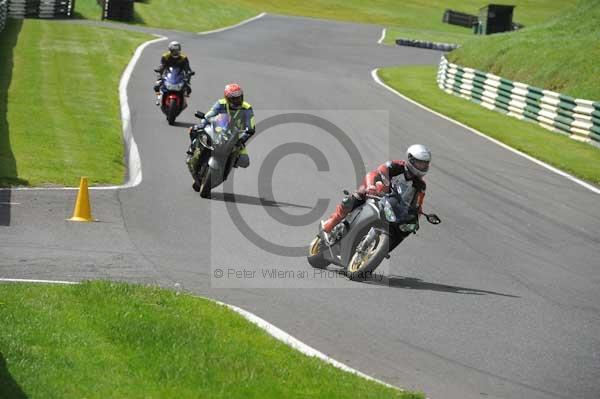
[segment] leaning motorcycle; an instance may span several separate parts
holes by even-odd
[[[161,106],[161,111],[165,114],[169,125],[173,125],[177,117],[187,106],[187,100],[185,95],[186,85],[190,85],[189,81],[194,74],[194,72],[187,74],[181,68],[175,67],[169,67],[164,73],[162,77],[161,94],[160,102]]]
[[[415,233],[419,228],[419,224],[416,210],[411,208],[403,199],[403,194],[407,189],[406,184],[396,184],[392,182],[390,193],[382,196],[369,195],[364,204],[355,209],[333,229],[330,235],[329,243],[327,243],[322,228],[309,245],[308,262],[315,268],[325,268],[330,264],[341,266],[349,280],[363,280],[369,277],[380,264],[403,240],[409,233]],[[426,214],[421,212],[432,225],[441,223],[440,218],[434,214]],[[343,192],[348,195],[347,191]]]
[[[225,181],[229,175],[237,160],[240,152],[244,146],[240,139],[245,132],[235,128],[228,114],[220,114],[215,117],[210,119],[204,128],[200,131],[196,141],[196,147],[195,151],[200,151],[196,167],[190,166],[190,159],[188,159],[188,166],[195,182],[195,188],[199,190],[201,198],[210,198],[211,190]],[[203,120],[204,114],[197,111],[196,116]]]

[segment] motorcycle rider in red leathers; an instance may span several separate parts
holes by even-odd
[[[421,211],[424,200],[426,185],[423,179],[428,170],[431,159],[431,153],[427,147],[416,143],[408,148],[406,161],[402,160],[396,160],[388,161],[366,175],[362,183],[356,191],[343,199],[336,209],[327,220],[321,222],[321,226],[328,243],[332,241],[330,234],[336,225],[340,223],[351,211],[365,202],[368,195],[381,195],[390,191],[390,186],[393,179],[401,179],[399,184],[403,185],[402,196],[405,203],[410,204],[409,212],[417,219]]]

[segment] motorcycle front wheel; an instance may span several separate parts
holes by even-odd
[[[211,188],[211,172],[210,168],[207,164],[206,166],[203,166],[203,170],[201,174],[200,185],[200,196],[203,198],[210,198]]]
[[[169,125],[174,125],[176,117],[177,117],[177,103],[175,100],[171,99],[169,102],[167,109],[167,120]]]
[[[308,262],[312,267],[321,269],[325,268],[331,263],[325,259],[323,255],[323,248],[324,246],[321,238],[318,234],[312,241],[309,246],[309,253],[307,257]]]
[[[367,232],[365,234],[354,248],[354,252],[346,269],[347,276],[350,280],[359,281],[367,279],[383,260],[389,251],[390,238],[388,234],[377,230],[376,236],[372,243],[362,252],[358,251],[363,241],[367,239]]]

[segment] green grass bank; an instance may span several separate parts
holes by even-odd
[[[559,134],[551,132],[533,123],[522,121],[496,112],[490,111],[470,101],[446,93],[438,88],[436,80],[437,67],[433,66],[386,67],[379,71],[379,75],[385,83],[412,99],[436,111],[448,116],[508,145],[567,172],[596,184],[600,184],[600,150],[588,144],[581,143]]]
[[[204,299],[157,288],[106,282],[89,282],[71,286],[0,283],[0,397],[4,399],[29,398],[225,398],[381,398],[424,399],[422,394],[398,391],[342,371],[315,358],[307,357],[276,340],[229,309]]]
[[[479,8],[486,4],[478,0],[379,0],[375,1],[363,0],[316,0],[294,1],[262,0],[233,0],[224,2],[215,0],[148,0],[135,3],[136,23],[163,28],[191,31],[209,30],[235,23],[263,12],[383,25],[390,28],[386,41],[391,42],[400,34],[405,35],[409,38],[443,41],[450,37],[458,42],[472,36],[469,29],[442,23],[443,11],[448,8],[473,14],[477,14]],[[576,0],[517,0],[510,3],[518,6],[515,10],[515,19],[519,22],[528,25],[538,24],[560,14],[566,8],[574,4]],[[77,0],[76,10],[84,17],[98,19],[100,12],[95,0]]]
[[[7,28],[0,36],[0,158],[0,186],[43,185],[76,186],[80,176],[89,176],[91,184],[119,184],[123,182],[125,169],[124,164],[118,88],[121,75],[138,45],[152,36],[123,31],[58,22],[28,19],[23,21],[9,20]]]
[[[509,79],[576,97],[600,102],[600,0],[581,0],[574,6],[569,7],[559,16],[549,21],[516,32],[492,35],[465,41],[463,47],[450,53],[449,60],[460,65],[470,67],[495,74]]]

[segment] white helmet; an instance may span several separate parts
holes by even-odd
[[[176,41],[173,41],[169,43],[168,48],[172,56],[177,57],[179,56],[181,51],[181,47],[180,43]]]
[[[416,176],[420,177],[424,177],[429,169],[429,165],[431,161],[431,152],[426,146],[418,144],[410,146],[407,150],[407,160],[406,165],[410,173]]]

